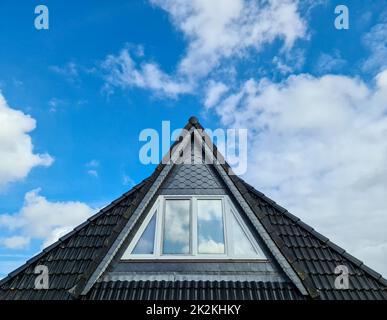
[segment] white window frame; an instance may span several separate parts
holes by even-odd
[[[222,195],[160,195],[145,218],[122,257],[121,260],[261,260],[266,261],[267,259],[253,236],[229,198],[228,196]],[[163,235],[165,216],[165,206],[166,200],[190,200],[190,243],[190,254],[162,254],[163,240]],[[214,254],[198,253],[197,200],[221,200],[222,206],[223,233],[225,250],[225,254]],[[231,234],[231,224],[229,216],[232,213],[238,222],[257,254],[253,256],[239,255],[235,255],[233,248],[234,243],[228,240]],[[156,214],[154,245],[154,254],[131,254],[137,243],[148,225],[154,214]]]

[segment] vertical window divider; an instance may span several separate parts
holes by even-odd
[[[231,209],[230,204],[228,199],[226,199],[227,204],[225,210],[224,214],[226,221],[225,220],[226,229],[225,236],[228,238],[226,243],[227,243],[227,254],[230,258],[231,257],[234,255],[234,241],[232,241],[232,229],[230,215],[233,214]]]
[[[192,228],[192,232],[191,230],[192,238],[192,253],[194,256],[197,255],[198,251],[198,236],[197,211],[197,201],[196,197],[192,197],[191,200],[192,205],[191,206],[192,210],[191,208]]]
[[[223,230],[224,236],[224,253],[227,257],[228,256],[230,252],[229,247],[229,239],[228,234],[229,230],[228,221],[227,214],[228,216],[228,203],[226,198],[224,197],[221,198],[222,204],[222,212],[223,226],[224,232]]]
[[[156,241],[155,246],[155,256],[157,257],[161,256],[162,233],[163,224],[164,198],[165,197],[160,197],[159,202],[157,208],[156,227],[156,231],[155,240]]]

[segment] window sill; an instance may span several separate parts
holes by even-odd
[[[265,263],[269,261],[267,259],[257,258],[238,258],[216,257],[199,257],[201,258],[195,257],[153,257],[147,258],[143,257],[139,258],[123,259],[120,260],[121,263],[142,262],[152,263],[155,262],[167,262],[186,263],[188,262],[193,263],[214,262],[219,263],[226,262],[230,263],[241,262],[252,262]]]

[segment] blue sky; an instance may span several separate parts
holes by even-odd
[[[0,2],[0,98],[0,173],[0,278],[42,249],[43,245],[68,230],[151,174],[154,167],[142,165],[137,157],[142,144],[137,137],[143,128],[161,129],[161,120],[169,120],[173,129],[183,127],[190,115],[197,115],[205,128],[247,128],[249,132],[248,170],[244,178],[266,194],[378,271],[387,275],[386,197],[387,179],[386,115],[387,79],[387,6],[384,1],[257,1],[182,1],[178,4],[171,1],[42,1],[49,9],[49,30],[35,30],[34,23],[36,1],[4,1]],[[349,10],[350,28],[346,30],[336,30],[334,9],[339,4],[346,4]],[[24,160],[19,164],[11,160],[15,154]],[[9,143],[18,151],[9,151]]]

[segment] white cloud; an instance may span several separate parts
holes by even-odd
[[[229,58],[245,54],[247,49],[261,50],[264,45],[271,43],[277,39],[282,39],[284,44],[282,49],[287,50],[291,48],[296,40],[305,36],[306,32],[306,26],[298,11],[298,0],[288,0],[280,1],[276,0],[262,1],[236,0],[188,0],[184,1],[162,0],[150,0],[153,4],[168,12],[175,27],[183,33],[188,42],[188,48],[186,54],[179,65],[179,72],[190,77],[207,75],[224,58]]]
[[[88,168],[87,173],[87,174],[93,177],[98,178],[98,171],[96,170],[99,166],[99,161],[98,161],[94,159],[85,164],[85,166]]]
[[[363,65],[363,69],[367,71],[378,72],[387,66],[387,18],[386,22],[380,23],[376,25],[363,37],[363,41],[365,46],[370,51],[370,55],[365,61]]]
[[[87,169],[87,174],[93,177],[98,178],[98,172],[96,170],[92,169],[88,170]]]
[[[31,117],[18,110],[12,109],[7,103],[1,93],[0,94],[0,175],[0,189],[7,184],[25,178],[33,167],[40,166],[49,166],[53,163],[53,158],[47,154],[34,154],[32,141],[28,133],[35,129],[36,125],[36,121]]]
[[[150,90],[158,95],[174,98],[182,94],[193,93],[197,87],[197,81],[206,76],[213,70],[223,73],[226,69],[232,71],[232,67],[224,68],[225,59],[242,59],[251,53],[251,49],[255,52],[259,52],[265,45],[270,44],[279,39],[283,43],[277,55],[285,55],[285,60],[291,60],[289,53],[296,40],[306,36],[306,23],[299,15],[298,0],[273,0],[263,1],[241,0],[186,0],[182,1],[162,0],[149,0],[152,4],[159,7],[168,13],[174,26],[183,33],[187,41],[187,49],[182,58],[178,63],[176,72],[169,74],[165,72],[155,63],[145,61],[142,47],[134,47],[128,45],[117,54],[108,55],[99,67],[105,81],[104,90],[109,94],[113,92],[115,88],[140,88]],[[208,97],[207,104],[212,104],[211,99],[216,99],[224,88],[216,87],[220,92],[212,91],[213,96]],[[304,61],[297,52],[297,60],[291,62],[297,65]],[[283,69],[284,65],[281,59],[276,64]]]
[[[28,237],[18,236],[11,236],[11,237],[0,239],[0,245],[2,245],[7,248],[12,249],[22,249],[26,247],[29,244],[30,240]]]
[[[51,202],[39,194],[40,190],[36,189],[29,192],[25,195],[24,204],[18,213],[12,215],[8,214],[0,215],[0,226],[19,233],[13,237],[21,243],[21,237],[28,239],[39,239],[44,241],[44,247],[57,240],[61,236],[65,234],[84,221],[93,214],[96,210],[81,202],[68,201],[66,202]],[[28,244],[27,239],[23,245]]]
[[[168,212],[165,216],[165,222],[168,226],[165,230],[165,237],[166,241],[171,242],[180,250],[186,246],[188,241],[189,223],[187,216],[187,203],[178,203],[175,201],[167,201],[166,204],[166,212]]]
[[[246,178],[257,187],[321,232],[366,262],[370,266],[387,275],[387,255],[383,254],[387,244],[387,205],[386,201],[387,185],[387,69],[376,77],[371,86],[358,79],[344,76],[327,75],[320,77],[305,75],[292,76],[280,83],[274,83],[266,79],[259,81],[249,80],[236,92],[225,97],[215,108],[225,126],[249,128],[249,163]]]
[[[199,252],[208,253],[224,253],[224,243],[214,241],[213,239],[200,239],[198,248],[199,250]]]
[[[285,75],[291,73],[293,70],[293,68],[287,64],[281,59],[279,57],[275,56],[272,61],[273,63],[281,74]]]
[[[187,82],[173,79],[172,77],[162,71],[156,64],[147,62],[138,65],[131,56],[128,48],[123,48],[118,55],[109,55],[103,62],[101,66],[104,74],[105,83],[105,89],[110,93],[116,87],[123,88],[121,89],[135,87],[153,90],[156,94],[163,95],[170,97],[175,97],[183,93],[188,93],[192,91],[192,87]]]
[[[339,70],[341,68],[346,65],[346,60],[342,59],[339,51],[335,51],[334,53],[330,54],[325,53],[321,53],[318,59],[316,64],[315,69],[318,73],[323,74],[330,72]]]
[[[53,97],[55,98],[50,99],[48,103],[48,104],[50,107],[49,111],[52,112],[56,112],[58,107],[61,105],[63,105],[67,103],[64,100],[60,99]]]
[[[73,62],[68,62],[67,64],[61,67],[59,66],[50,66],[49,69],[58,74],[63,76],[69,80],[70,81],[74,81],[78,79],[79,75],[79,69],[78,65]]]
[[[99,161],[95,159],[92,159],[92,160],[86,163],[86,167],[90,167],[95,168],[99,166]]]
[[[227,92],[228,88],[224,83],[220,82],[216,82],[212,80],[208,82],[208,87],[206,91],[206,95],[204,104],[206,108],[210,108],[214,106],[219,100],[224,93]]]
[[[71,231],[72,229],[84,221],[79,221],[79,223],[65,226],[61,227],[57,227],[52,229],[48,235],[44,240],[42,247],[43,248],[47,247],[58,240],[61,237],[65,235]],[[86,215],[84,220],[86,220],[87,216],[92,214],[92,210],[89,212],[91,213]]]
[[[296,71],[301,70],[304,65],[305,61],[305,50],[300,48],[295,48],[285,54],[278,53],[279,55],[274,56],[272,60],[272,64],[276,67],[273,69],[269,71],[271,72],[278,71],[281,76],[284,76],[291,73]],[[266,73],[269,70],[265,70]]]

